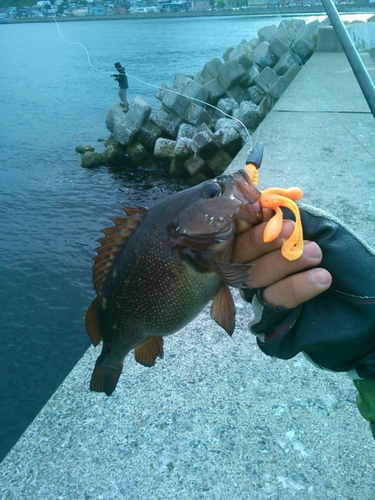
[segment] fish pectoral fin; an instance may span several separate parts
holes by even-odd
[[[96,346],[99,344],[102,339],[102,336],[99,327],[98,301],[96,297],[92,302],[86,314],[85,319],[85,324],[87,332],[90,338],[93,345]]]
[[[134,351],[134,356],[137,362],[143,365],[143,366],[150,367],[154,366],[157,357],[162,358],[164,357],[163,344],[163,338],[159,336],[150,336],[143,342],[136,347]]]
[[[252,278],[252,269],[254,268],[254,264],[244,263],[246,264],[234,263],[229,263],[213,261],[210,261],[210,265],[211,269],[217,273],[223,282],[232,287],[237,288],[247,288],[251,286]]]
[[[218,323],[221,327],[225,329],[230,336],[231,336],[234,330],[235,324],[235,307],[231,292],[230,292],[229,288],[225,283],[221,283],[221,284],[213,300],[211,307],[211,318]]]

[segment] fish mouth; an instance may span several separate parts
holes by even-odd
[[[259,224],[262,220],[262,211],[259,199],[261,195],[260,191],[254,186],[249,175],[245,170],[241,169],[233,175],[235,182],[240,194],[243,198],[244,204],[240,208],[235,218],[243,220],[250,224]]]
[[[220,229],[209,231],[204,232],[200,232],[186,231],[186,230],[179,232],[179,228],[177,228],[177,231],[181,236],[208,243],[214,241],[214,240],[219,241],[223,241],[230,238],[232,236],[234,227],[233,221],[229,220],[224,222]]]

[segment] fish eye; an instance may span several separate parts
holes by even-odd
[[[205,186],[203,192],[203,196],[206,198],[215,198],[220,196],[223,192],[223,190],[221,186],[217,183],[212,183],[210,184]]]

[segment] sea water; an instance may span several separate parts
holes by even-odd
[[[0,459],[2,458],[90,345],[84,326],[84,314],[94,295],[91,282],[91,265],[100,229],[109,225],[108,218],[120,214],[122,206],[138,204],[149,205],[183,186],[177,182],[171,183],[161,175],[149,175],[144,172],[112,172],[103,167],[90,170],[80,168],[80,158],[73,148],[82,143],[89,143],[101,150],[104,144],[97,140],[109,137],[104,123],[108,110],[117,100],[118,85],[109,77],[117,60],[124,64],[129,74],[153,85],[171,84],[176,73],[196,74],[209,59],[222,56],[226,49],[256,36],[260,27],[281,22],[278,17],[210,17],[206,18],[66,22],[60,24],[61,34],[71,42],[79,42],[87,47],[92,65],[101,71],[92,70],[82,47],[68,44],[60,37],[55,23],[0,25],[0,101],[1,105],[0,178],[0,389]],[[154,89],[130,77],[129,101],[139,94],[150,102],[155,111],[159,105]]]

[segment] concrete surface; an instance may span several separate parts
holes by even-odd
[[[355,404],[355,389],[346,375],[319,371],[300,356],[286,362],[266,357],[258,349],[247,327],[252,310],[237,297],[237,329],[231,339],[211,321],[207,310],[185,329],[165,340],[165,359],[149,370],[137,364],[131,355],[127,357],[118,387],[112,397],[89,392],[88,386],[98,349],[90,348],[0,466],[0,499],[5,500],[193,500],[197,499],[272,500],[306,499],[327,500],[373,500],[375,496],[375,446],[368,425],[359,414]],[[349,70],[343,54],[315,54],[253,136],[265,143],[265,159],[260,173],[261,187],[298,185],[304,188],[307,202],[329,210],[346,221],[374,246],[375,240],[375,160],[363,147],[375,155],[375,128],[374,121]],[[244,167],[245,148],[230,168]]]
[[[347,24],[346,28],[356,48],[360,52],[366,52],[375,47],[375,21],[364,23],[355,23]],[[319,27],[316,51],[321,52],[334,52],[343,50],[336,34],[332,26]]]

